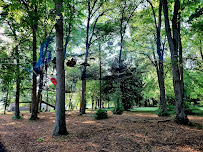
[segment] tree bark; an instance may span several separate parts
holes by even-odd
[[[101,98],[101,77],[102,73],[101,69],[102,71],[101,67],[102,69],[101,64],[101,46],[99,43],[99,68],[100,66],[99,71],[99,85],[100,83],[99,87],[100,91],[99,94],[100,98],[99,103],[99,108],[101,108],[102,99]]]
[[[157,53],[159,57],[158,72],[158,79],[160,91],[160,102],[161,108],[163,113],[165,113],[167,109],[166,108],[165,91],[164,75],[163,60],[163,54],[164,48],[161,49],[161,32],[160,34],[161,28],[161,19],[162,5],[161,0],[160,0],[159,9],[159,21],[157,29]]]
[[[154,18],[154,22],[156,30],[157,38],[157,42],[156,40],[157,46],[157,53],[159,58],[158,61],[158,65],[157,63],[154,51],[153,50],[154,59],[155,61],[153,62],[156,69],[158,79],[160,94],[160,106],[163,113],[165,113],[167,109],[166,108],[165,91],[164,77],[163,60],[163,54],[164,48],[161,49],[161,32],[160,34],[161,28],[161,20],[162,22],[161,18],[162,12],[161,14],[162,10],[162,4],[161,0],[160,1],[159,5],[159,9],[158,26],[157,24],[154,8],[151,2],[152,1],[147,0],[147,1],[151,6]]]
[[[38,119],[37,114],[38,114],[38,110],[37,95],[36,97],[37,93],[37,80],[36,76],[37,77],[33,71],[33,81],[32,96],[32,100],[31,115],[30,120],[34,120]],[[36,53],[36,45],[37,41],[36,36],[37,26],[36,19],[32,27],[33,37],[33,69],[36,63],[37,58]],[[35,8],[34,12],[37,13],[37,6],[35,3]]]
[[[62,13],[62,0],[55,2],[56,14],[59,18],[60,17],[57,21],[55,26],[56,32],[56,64],[57,78],[56,95],[56,99],[55,118],[55,124],[54,129],[53,136],[66,135],[68,134],[66,127],[65,112],[65,80],[64,61],[63,40],[63,17],[61,11]]]
[[[43,71],[40,71],[40,77],[39,88],[37,98],[37,102],[39,106],[40,104],[39,113],[41,110],[41,98],[42,94],[43,82]]]
[[[82,96],[81,107],[80,112],[81,114],[85,114],[86,106],[86,80],[84,79],[82,79]],[[85,68],[86,68],[86,67],[85,66]]]
[[[17,118],[17,120],[20,116],[19,104],[20,94],[20,74],[19,61],[19,57],[18,59],[19,54],[18,50],[18,46],[17,45],[16,50],[17,62],[16,71],[17,75],[16,80],[16,93],[15,108],[15,118]]]
[[[4,107],[4,114],[6,114],[6,108],[8,104],[8,99],[9,93],[9,89],[7,89],[6,100],[5,98]]]
[[[173,81],[174,91],[175,95],[176,113],[176,122],[184,124],[184,123],[188,123],[188,119],[185,113],[184,105],[183,96],[181,89],[181,84],[179,67],[178,58],[178,41],[177,22],[177,18],[178,12],[180,8],[180,4],[179,0],[176,0],[175,2],[173,18],[172,22],[173,32],[173,37],[172,37],[170,25],[168,16],[168,9],[167,0],[164,0],[162,1],[165,20],[165,28],[167,36],[168,42],[170,48],[171,56],[172,67]]]
[[[84,69],[83,69],[81,78],[82,80],[82,97],[80,110],[80,114],[85,114],[86,108],[86,65],[84,65]],[[88,16],[87,23],[86,38],[86,53],[85,58],[85,62],[86,64],[88,60],[89,48],[90,47],[89,40],[89,35],[90,19],[91,12],[90,7],[90,1],[88,0]]]
[[[179,64],[180,74],[181,88],[182,93],[183,97],[183,101],[184,99],[184,84],[183,69],[183,60],[182,53],[183,53],[182,49],[181,34],[181,24],[180,26],[181,22],[180,24],[181,16],[179,11],[178,16],[178,33],[179,35],[178,39],[179,53]]]

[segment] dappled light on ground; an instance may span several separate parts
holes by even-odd
[[[66,136],[56,137],[52,137],[54,126],[54,113],[40,113],[39,116],[40,119],[36,121],[32,121],[28,120],[30,114],[25,114],[24,119],[18,120],[12,120],[10,115],[0,115],[0,140],[7,150],[13,152],[38,151],[54,152],[58,151],[63,152],[104,152],[113,152],[111,151],[121,152],[150,151],[160,152],[164,151],[169,152],[179,152],[183,151],[192,152],[199,152],[203,150],[202,148],[203,130],[195,128],[191,128],[188,126],[179,125],[173,122],[171,118],[156,117],[156,115],[147,113],[143,114],[138,113],[126,112],[122,115],[113,115],[108,111],[109,119],[101,120],[94,120],[92,112],[82,116],[78,115],[80,113],[73,111],[75,112],[66,112],[66,124],[69,134]],[[190,120],[203,125],[203,117],[189,116]],[[168,121],[162,121],[166,119]]]
[[[85,124],[92,124],[97,122],[94,121],[85,121],[81,123]]]

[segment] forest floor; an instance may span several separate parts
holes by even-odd
[[[28,120],[30,113],[24,114],[24,118],[20,120],[13,120],[11,119],[13,115],[0,115],[0,140],[8,152],[149,152],[198,152],[203,151],[203,131],[199,125],[203,125],[203,117],[197,116],[188,116],[191,122],[201,124],[193,126],[195,127],[179,125],[174,122],[172,117],[157,117],[156,115],[147,113],[140,113],[126,112],[122,115],[113,115],[108,111],[109,118],[104,120],[94,120],[93,113],[88,113],[80,117],[76,111],[66,113],[66,123],[69,134],[68,136],[52,137],[55,116],[54,113],[39,113],[40,120],[34,121]]]

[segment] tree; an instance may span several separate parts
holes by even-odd
[[[137,1],[131,0],[130,1],[126,0],[118,0],[120,1],[115,1],[116,9],[117,9],[119,13],[118,12],[117,17],[116,19],[119,25],[119,30],[120,44],[119,42],[120,49],[118,61],[118,71],[117,69],[118,83],[119,90],[121,86],[121,83],[120,85],[121,79],[119,77],[119,76],[123,71],[124,69],[122,63],[122,59],[121,61],[123,47],[124,41],[124,37],[126,33],[126,30],[129,25],[129,23],[134,15],[136,10],[138,6],[141,1]],[[120,99],[118,98],[117,104],[116,106],[117,108],[120,107]],[[125,99],[123,98],[122,98],[123,100]],[[120,91],[122,91],[121,89]]]
[[[159,4],[159,8],[158,25],[157,24],[155,12],[153,5],[150,0],[147,0],[147,1],[150,5],[152,9],[156,31],[156,35],[157,53],[159,58],[158,59],[158,64],[157,61],[154,56],[154,61],[151,60],[156,69],[158,80],[160,92],[160,99],[161,111],[160,115],[167,115],[166,112],[167,109],[166,108],[165,89],[164,80],[164,73],[163,62],[164,48],[164,44],[162,48],[161,43],[161,22],[162,8],[162,4],[161,0],[160,0]]]
[[[55,27],[56,31],[56,62],[57,78],[56,97],[56,101],[55,118],[55,122],[54,131],[53,135],[56,136],[63,135],[67,135],[68,133],[66,128],[65,111],[65,80],[64,61],[63,40],[63,18],[62,11],[63,7],[62,6],[63,0],[57,0],[55,1],[56,17],[56,23]]]
[[[89,66],[88,62],[89,50],[91,45],[96,41],[101,38],[103,37],[101,36],[94,39],[95,35],[95,30],[98,23],[99,19],[107,13],[109,9],[104,7],[105,1],[101,0],[97,0],[91,1],[92,0],[87,0],[87,19],[86,36],[86,47],[85,60],[83,64],[84,68],[83,68],[81,76],[82,82],[82,97],[80,111],[81,114],[85,114],[86,106],[86,76],[87,66]],[[105,8],[102,8],[103,7]]]
[[[163,0],[162,2],[164,15],[165,21],[165,28],[167,36],[169,46],[171,54],[172,69],[173,75],[173,84],[175,96],[176,112],[176,121],[183,124],[188,123],[188,119],[186,114],[185,113],[184,103],[183,96],[183,91],[181,83],[181,81],[180,66],[178,61],[178,57],[180,54],[178,55],[178,50],[180,46],[178,46],[179,39],[178,24],[178,13],[180,10],[180,2],[179,0],[175,0],[174,10],[173,14],[172,25],[173,34],[172,36],[169,20],[168,5],[167,0]]]

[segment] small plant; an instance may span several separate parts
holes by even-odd
[[[45,140],[41,138],[40,137],[39,142],[43,142]]]
[[[16,117],[17,116],[13,116],[12,119],[15,120],[22,119],[24,117],[20,116]]]
[[[107,119],[108,118],[107,113],[107,111],[106,110],[98,109],[94,116],[94,117],[96,120]]]
[[[124,108],[121,106],[120,106],[113,108],[112,111],[113,114],[122,115],[124,111]]]

